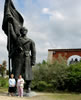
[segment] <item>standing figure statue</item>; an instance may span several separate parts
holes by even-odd
[[[36,57],[36,53],[35,44],[32,40],[27,37],[26,37],[28,30],[24,27],[23,26],[23,22],[24,22],[23,18],[20,14],[15,8],[13,4],[12,0],[5,0],[4,13],[4,15],[2,27],[3,30],[7,36],[7,46],[9,54],[9,64],[11,60],[11,64],[9,65],[12,65],[12,72],[14,75],[16,80],[17,80],[19,75],[22,75],[26,83],[26,88],[27,92],[30,92],[30,85],[32,78],[32,66],[35,65]],[[10,69],[9,70],[10,72]]]
[[[14,48],[11,53],[12,63],[12,72],[15,76],[16,81],[17,80],[19,75],[22,75],[26,83],[26,88],[27,92],[30,92],[30,85],[32,78],[32,66],[36,65],[35,64],[36,56],[35,43],[30,39],[26,37],[27,32],[28,30],[24,27],[23,26],[20,30],[20,32],[21,36],[17,38],[16,36],[17,41],[16,46],[15,44],[16,48],[14,46]]]

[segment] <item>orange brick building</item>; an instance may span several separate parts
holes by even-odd
[[[55,58],[56,60],[59,56],[60,54],[63,58],[64,56],[67,60],[70,56],[76,55],[81,56],[81,48],[76,48],[78,49],[48,49],[48,62],[52,63],[54,60]]]

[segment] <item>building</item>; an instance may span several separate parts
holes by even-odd
[[[81,48],[76,48],[78,49],[48,49],[48,62],[50,63],[54,62],[54,59],[58,59],[59,55],[66,58],[67,61],[71,56],[76,55],[80,57],[81,55]]]

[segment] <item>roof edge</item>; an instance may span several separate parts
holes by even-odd
[[[69,48],[67,49],[48,49],[48,51],[81,51],[81,48]]]

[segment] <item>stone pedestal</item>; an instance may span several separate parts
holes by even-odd
[[[37,96],[37,93],[32,91],[31,91],[28,93],[24,92],[23,95],[25,97],[30,97]],[[18,93],[16,93],[15,96],[18,96]]]
[[[37,93],[32,91],[28,93],[24,92],[23,96],[28,97],[32,97],[37,95]]]

